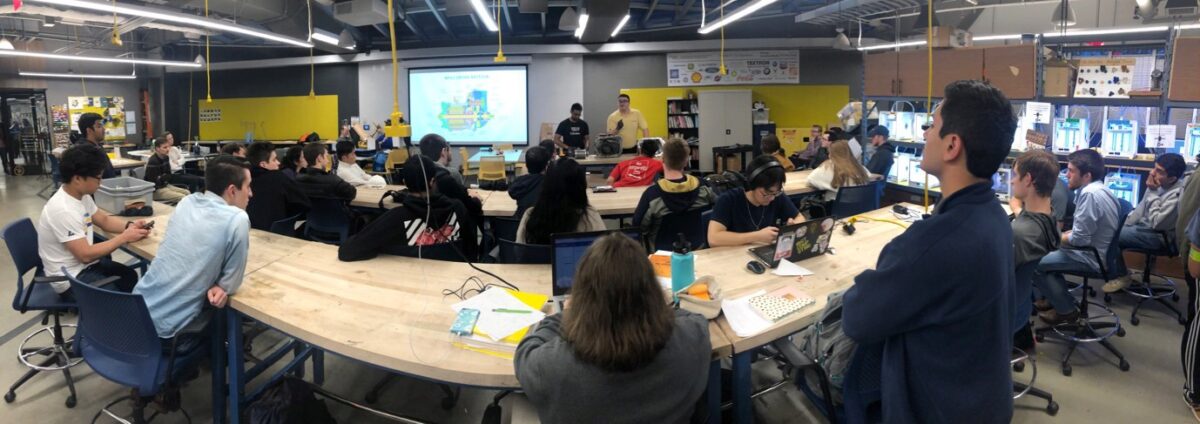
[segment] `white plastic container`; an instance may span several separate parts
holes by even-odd
[[[151,205],[153,201],[153,194],[155,190],[154,183],[127,176],[119,176],[113,178],[103,179],[98,190],[93,196],[97,207],[113,214],[117,214],[123,211],[126,205],[143,201],[147,205]]]

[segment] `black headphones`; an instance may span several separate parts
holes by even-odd
[[[769,170],[773,168],[785,169],[779,161],[775,160],[771,160],[750,171],[746,176],[746,183],[748,187],[756,177]]]

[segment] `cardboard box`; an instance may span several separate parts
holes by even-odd
[[[932,28],[932,48],[959,48],[970,47],[973,45],[971,33],[951,26],[940,26]]]
[[[1069,97],[1073,90],[1075,75],[1075,70],[1068,66],[1051,66],[1047,65],[1044,69],[1044,90],[1043,95],[1046,97]]]

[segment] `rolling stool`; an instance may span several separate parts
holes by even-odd
[[[1011,361],[1014,372],[1024,372],[1026,362],[1031,369],[1031,375],[1028,383],[1013,381],[1013,400],[1017,399],[1023,396],[1028,395],[1046,400],[1047,404],[1045,409],[1047,414],[1055,416],[1059,410],[1059,406],[1057,402],[1053,400],[1052,394],[1040,389],[1033,387],[1036,381],[1037,375],[1037,366],[1034,358],[1024,351],[1014,346],[1013,351],[1014,356]]]
[[[1122,292],[1138,298],[1129,320],[1132,325],[1138,325],[1140,321],[1136,315],[1146,300],[1154,300],[1171,310],[1176,316],[1178,322],[1182,325],[1187,325],[1187,318],[1173,303],[1165,300],[1169,297],[1173,301],[1179,301],[1176,286],[1173,280],[1163,275],[1154,273],[1154,265],[1157,257],[1161,256],[1173,258],[1178,256],[1178,246],[1172,242],[1166,233],[1161,231],[1155,231],[1162,237],[1165,248],[1156,250],[1135,248],[1125,249],[1133,252],[1145,255],[1145,265],[1141,280],[1133,283]],[[1106,294],[1104,298],[1106,303],[1111,301],[1111,294]],[[1152,282],[1153,276],[1158,278],[1162,281],[1158,283]]]
[[[1112,336],[1124,337],[1125,331],[1120,325],[1119,317],[1110,309],[1100,304],[1088,301],[1086,296],[1080,296],[1079,307],[1081,315],[1079,321],[1072,323],[1063,323],[1053,326],[1035,329],[1035,339],[1039,342],[1043,342],[1048,335],[1068,342],[1069,349],[1062,359],[1062,372],[1064,376],[1069,376],[1073,373],[1069,361],[1079,344],[1097,342],[1116,356],[1119,360],[1119,370],[1124,371],[1130,370],[1130,365],[1122,353],[1113,346],[1108,339]],[[1103,310],[1099,314],[1091,313],[1088,307],[1095,307]],[[1084,278],[1082,286],[1088,289],[1088,277],[1081,275],[1075,275]],[[1105,278],[1093,276],[1103,281]]]

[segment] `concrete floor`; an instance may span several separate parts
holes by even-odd
[[[1039,346],[1037,357],[1040,365],[1037,386],[1053,393],[1061,408],[1056,418],[1044,413],[1045,402],[1030,398],[1017,399],[1014,423],[1077,423],[1100,422],[1127,423],[1179,423],[1196,422],[1180,397],[1183,381],[1178,350],[1183,328],[1157,306],[1149,306],[1139,326],[1127,326],[1127,337],[1113,339],[1116,346],[1123,351],[1132,367],[1128,373],[1117,370],[1115,359],[1097,347],[1086,346],[1073,357],[1074,375],[1066,378],[1059,372],[1058,360],[1065,349],[1062,345],[1049,342]],[[19,390],[15,403],[0,405],[0,415],[6,423],[48,422],[55,423],[87,422],[103,405],[127,393],[126,389],[105,380],[83,364],[72,370],[79,393],[77,406],[71,410],[62,406],[67,394],[61,374],[39,375]],[[378,403],[383,409],[432,422],[478,423],[495,391],[464,389],[457,405],[447,412],[438,406],[443,392],[433,383],[401,377],[386,390]],[[49,180],[35,176],[0,178],[0,225],[24,217],[37,217],[44,202],[36,194]],[[799,391],[790,386],[755,400],[758,422],[775,423],[820,422],[819,416]],[[326,389],[358,401],[384,373],[377,369],[330,355],[326,357]],[[0,354],[12,355],[31,327],[32,314],[22,315],[9,308],[0,308]],[[184,405],[197,423],[211,421],[209,377],[206,370],[183,390]],[[0,299],[11,299],[15,290],[14,270],[6,248],[0,246]],[[330,408],[339,422],[368,423],[388,421],[333,403]],[[15,358],[0,359],[0,383],[4,389],[26,371]],[[764,386],[779,375],[773,364],[766,361],[756,364],[756,379]],[[255,352],[260,352],[286,339],[281,334],[269,332],[255,341]],[[1123,296],[1113,302],[1124,323],[1133,303]],[[516,409],[514,422],[522,422],[530,412],[519,408],[506,408],[506,412]],[[185,422],[179,413],[155,421],[168,423]],[[1029,370],[1014,377],[1019,380],[1028,378]]]

